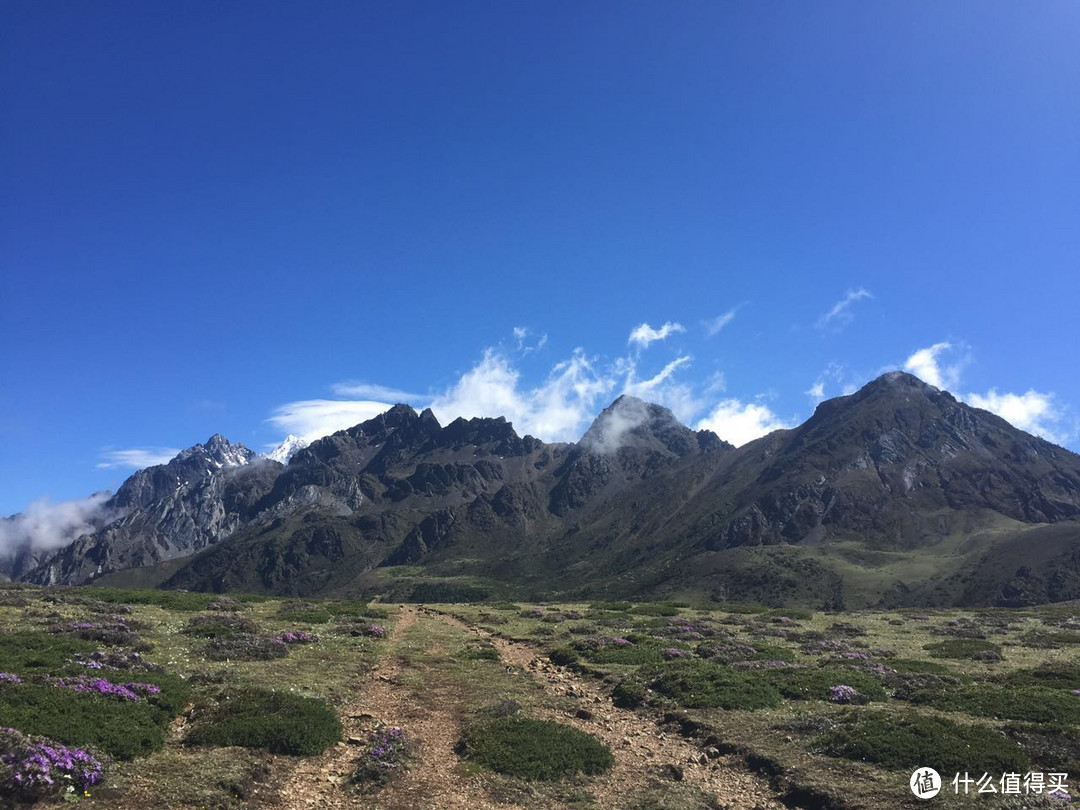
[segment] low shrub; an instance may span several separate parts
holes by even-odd
[[[264,749],[272,753],[309,756],[318,754],[340,741],[342,730],[335,712],[321,699],[255,688],[244,688],[220,695],[215,705],[199,707],[193,715],[193,726],[185,741],[194,745],[235,746]]]
[[[568,666],[576,663],[580,660],[580,655],[578,651],[570,647],[563,646],[553,648],[548,652],[548,656],[552,663],[561,666]]]
[[[949,639],[938,642],[924,645],[923,649],[927,650],[933,658],[961,660],[979,660],[975,657],[985,653],[995,653],[1000,659],[1001,653],[1000,646],[990,641],[978,639]]]
[[[482,602],[489,599],[491,595],[490,591],[486,588],[465,584],[449,582],[426,582],[415,585],[406,601],[420,603],[436,603],[440,604],[457,603],[473,603]]]
[[[85,590],[98,600],[115,604],[129,604],[154,605],[168,610],[195,612],[205,610],[209,604],[221,598],[216,594],[181,591],[149,590],[133,590],[109,587],[92,587]]]
[[[492,643],[484,641],[468,643],[464,649],[460,654],[460,657],[469,660],[484,660],[497,661],[501,659],[498,650]]]
[[[1033,668],[1019,669],[995,679],[999,682],[1015,685],[1037,685],[1052,688],[1057,688],[1069,690],[1080,689],[1080,664],[1063,661],[1043,663]]]
[[[736,671],[714,663],[694,660],[677,660],[660,667],[654,667],[642,673],[642,677],[653,690],[688,708],[700,708],[717,707],[727,709],[743,709],[752,710],[777,706],[781,701],[781,695],[774,685],[757,674]]]
[[[837,685],[846,685],[854,688],[865,700],[883,700],[887,695],[881,683],[869,673],[848,667],[828,665],[821,667],[799,668],[787,668],[770,670],[766,676],[769,682],[786,698],[800,700],[830,699],[830,688]]]
[[[644,665],[657,664],[665,660],[662,651],[662,647],[656,643],[639,642],[626,644],[605,644],[597,647],[575,648],[580,649],[581,657],[589,662],[599,664]]]
[[[922,673],[940,675],[949,675],[953,672],[948,666],[931,661],[917,660],[913,659],[891,658],[888,663],[890,667],[899,673]]]
[[[838,718],[838,724],[818,741],[827,755],[877,764],[887,768],[907,769],[925,766],[934,768],[942,774],[969,771],[973,766],[991,773],[1025,772],[1031,764],[1030,758],[1017,744],[998,732],[978,725],[964,725],[942,718],[917,714],[898,715],[875,711],[848,710]]]
[[[459,749],[464,757],[501,774],[531,780],[553,780],[579,773],[591,775],[606,771],[614,765],[614,758],[610,748],[596,737],[569,726],[549,721],[512,715],[478,722],[466,729]]]
[[[211,639],[204,648],[204,654],[209,660],[218,661],[234,660],[240,661],[269,660],[284,657],[288,654],[288,645],[274,637],[249,635],[248,634],[227,636]]]
[[[1009,737],[1014,740],[1036,761],[1049,770],[1070,773],[1080,772],[1080,729],[1061,723],[1011,723],[1006,725],[1004,730]]]
[[[293,601],[288,601],[281,604],[276,616],[283,621],[312,624],[324,624],[329,622],[334,615],[325,606],[312,603]]]
[[[182,632],[188,635],[206,638],[220,638],[242,634],[253,635],[258,632],[258,625],[251,619],[247,617],[225,613],[214,613],[199,616],[192,618]]]
[[[1080,725],[1080,697],[1064,691],[1038,686],[1003,686],[995,684],[982,683],[962,685],[948,689],[932,688],[916,691],[907,697],[910,702],[931,707],[943,711],[958,711],[977,716],[1041,723],[1059,722]]]
[[[639,681],[635,679],[623,679],[618,682],[612,691],[612,700],[615,706],[623,708],[635,708],[644,704],[647,696],[645,686]]]
[[[679,608],[673,605],[664,603],[642,603],[633,607],[632,612],[639,615],[656,616],[675,616],[679,615]]]
[[[0,671],[15,673],[24,677],[36,674],[49,674],[58,675],[80,671],[83,669],[70,661],[77,656],[90,656],[96,652],[97,646],[89,641],[65,635],[58,635],[28,631],[21,631],[8,634],[0,634]]]
[[[99,749],[118,759],[129,759],[163,748],[171,714],[153,701],[124,702],[102,695],[77,692],[44,684],[25,683],[14,687],[0,688],[0,716],[5,724],[26,734],[46,736],[66,744]]]

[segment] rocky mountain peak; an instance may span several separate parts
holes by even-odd
[[[215,434],[209,438],[205,444],[197,444],[182,451],[169,464],[191,460],[204,461],[209,461],[218,468],[242,466],[251,462],[257,454],[240,443],[233,443],[220,434]]]
[[[597,417],[579,442],[579,446],[584,450],[602,455],[611,455],[623,448],[657,451],[681,456],[700,448],[698,435],[681,423],[669,409],[640,399],[630,395],[621,395]]]

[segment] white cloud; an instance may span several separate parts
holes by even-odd
[[[4,555],[29,543],[31,549],[38,551],[58,548],[95,529],[95,523],[100,523],[110,518],[103,506],[110,496],[110,492],[101,492],[84,499],[55,502],[46,497],[33,502],[21,513],[11,519],[0,521],[0,555]]]
[[[638,346],[641,349],[647,348],[651,343],[665,339],[672,334],[685,332],[684,326],[676,322],[666,322],[659,329],[655,328],[644,322],[631,331],[627,344]]]
[[[314,399],[293,402],[280,406],[268,420],[284,433],[296,435],[309,443],[319,438],[356,425],[375,417],[392,407],[390,403],[370,400],[336,400]]]
[[[681,421],[688,422],[706,406],[704,398],[695,392],[695,386],[689,383],[675,381],[674,376],[679,369],[690,364],[693,358],[685,354],[666,364],[662,370],[652,377],[644,380],[635,380],[636,368],[634,362],[626,361],[624,366],[625,376],[621,392],[664,406],[672,410]],[[722,388],[723,380],[721,375],[719,381],[714,379],[711,388],[718,384]]]
[[[106,448],[101,451],[102,461],[95,466],[99,469],[109,469],[126,468],[135,470],[167,463],[179,453],[180,449],[165,447],[139,447],[122,449]]]
[[[975,407],[991,411],[1022,430],[1042,437],[1060,445],[1071,438],[1059,427],[1065,415],[1056,403],[1054,394],[1028,390],[1025,394],[1007,393],[1000,394],[992,387],[986,394],[971,393],[964,398],[967,403]]]
[[[548,337],[547,333],[541,334],[531,345],[527,339],[534,334],[528,327],[519,326],[513,328],[512,332],[516,345],[516,351],[524,355],[542,348],[548,342]]]
[[[847,291],[843,297],[827,312],[820,317],[816,324],[817,328],[833,327],[837,329],[841,329],[852,321],[854,316],[850,310],[853,304],[860,300],[874,297],[870,291],[860,288]]]
[[[767,406],[760,403],[744,403],[738,399],[732,398],[721,401],[708,416],[698,422],[697,429],[705,429],[712,430],[721,438],[736,446],[740,446],[754,439],[758,438],[778,429],[788,428],[793,426],[779,417]]]
[[[826,398],[824,387],[824,380],[819,378],[805,393],[816,403],[819,403]]]
[[[734,307],[726,312],[704,323],[705,331],[707,336],[711,337],[717,334],[726,326],[733,321],[736,316],[739,307]]]
[[[929,347],[917,350],[907,358],[903,368],[933,386],[944,389],[955,388],[959,383],[961,371],[966,363],[966,357],[955,357],[956,346],[948,342],[939,342]],[[955,356],[951,364],[945,360],[945,356],[951,353]]]
[[[504,355],[493,349],[488,349],[475,367],[463,375],[455,385],[432,401],[431,407],[443,425],[460,416],[466,418],[504,416],[513,423],[519,435],[531,434],[546,441],[576,441],[594,416],[602,397],[610,394],[614,385],[613,379],[598,372],[593,362],[579,348],[570,358],[555,365],[544,382],[533,388],[521,388],[521,374]]]

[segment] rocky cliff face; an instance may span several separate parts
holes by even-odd
[[[780,581],[787,592],[837,600],[842,587],[827,558],[805,551],[840,543],[873,554],[937,553],[945,538],[974,537],[987,526],[1026,527],[1056,524],[1054,559],[1066,558],[1071,536],[1080,540],[1080,457],[1015,429],[994,415],[972,408],[907,374],[892,372],[852,395],[822,403],[805,425],[767,436],[736,449],[707,431],[692,432],[664,408],[622,396],[601,414],[578,444],[548,445],[530,436],[520,437],[504,419],[460,419],[442,427],[430,411],[419,413],[402,404],[373,419],[299,449],[285,467],[217,437],[128,480],[112,500],[124,516],[44,560],[26,576],[36,582],[84,582],[104,573],[194,555],[168,582],[175,587],[262,590],[284,593],[346,593],[361,587],[381,566],[420,565],[437,574],[470,576],[530,586],[607,593],[669,592],[690,582],[705,590],[723,578],[725,591],[754,582],[750,597]],[[962,598],[993,602],[994,594]],[[729,573],[741,565],[738,582]]]
[[[226,537],[254,516],[254,507],[267,492],[283,467],[275,462],[256,459],[256,454],[240,444],[233,444],[218,434],[206,442],[185,450],[167,464],[144,469],[133,474],[104,506],[104,513],[120,516],[95,532],[83,535],[68,546],[39,558],[37,565],[25,572],[21,578],[41,584],[72,584],[88,581],[105,572],[152,565],[166,560],[191,555]]]

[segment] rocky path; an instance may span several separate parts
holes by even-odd
[[[279,793],[284,810],[364,808],[368,810],[512,810],[516,805],[494,804],[486,799],[482,776],[468,776],[453,748],[460,738],[460,725],[452,700],[447,700],[434,677],[424,679],[428,688],[417,694],[416,686],[403,683],[403,668],[416,644],[411,631],[419,621],[432,621],[432,617],[409,605],[403,606],[385,652],[342,718],[347,739],[360,740],[380,723],[404,728],[418,748],[418,763],[398,775],[384,790],[363,796],[348,792],[341,786],[348,780],[360,751],[360,746],[344,742],[322,756],[305,760],[297,767]]]
[[[616,766],[609,774],[592,778],[589,791],[603,808],[624,808],[648,777],[688,782],[716,801],[713,807],[735,810],[781,810],[785,808],[765,779],[749,771],[738,757],[719,755],[711,759],[690,741],[677,734],[663,731],[654,723],[630,710],[615,707],[595,679],[555,665],[538,655],[531,645],[507,640],[448,615],[429,611],[429,615],[469,631],[493,644],[502,658],[519,676],[537,679],[547,691],[577,699],[582,709],[572,714],[548,712],[546,718],[575,726],[606,740],[615,754]]]
[[[467,769],[453,750],[461,735],[461,719],[451,685],[440,680],[440,672],[417,667],[419,645],[439,634],[424,633],[423,623],[434,622],[490,640],[513,677],[533,679],[551,694],[571,697],[581,709],[572,713],[536,709],[532,714],[576,726],[605,740],[612,747],[617,763],[610,773],[589,780],[588,791],[599,807],[612,810],[632,806],[645,784],[691,785],[712,801],[706,806],[731,810],[785,810],[765,780],[749,772],[736,758],[718,756],[709,760],[695,745],[678,735],[660,729],[648,719],[614,706],[596,681],[551,664],[527,644],[505,640],[448,615],[410,605],[403,606],[385,652],[342,717],[347,738],[357,742],[379,723],[403,727],[419,749],[418,761],[379,792],[360,796],[344,789],[361,747],[345,741],[321,756],[301,760],[279,788],[275,806],[290,810],[365,808],[372,810],[511,810],[524,807],[507,799],[495,801],[490,788],[494,777]]]

